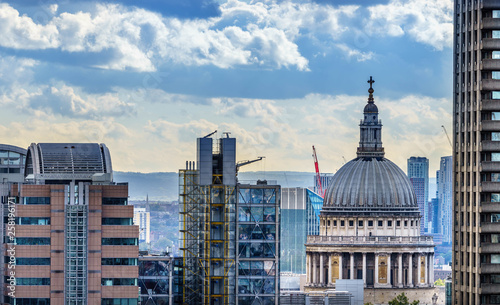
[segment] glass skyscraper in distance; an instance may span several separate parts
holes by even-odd
[[[411,182],[414,189],[422,219],[420,223],[421,225],[421,233],[428,232],[429,222],[432,221],[429,217],[428,205],[429,197],[428,193],[429,187],[429,160],[425,157],[412,157],[407,160],[407,175]]]

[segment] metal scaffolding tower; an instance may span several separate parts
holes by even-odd
[[[223,175],[213,175],[213,185],[198,185],[198,172],[194,170],[180,170],[179,174],[180,190],[180,230],[182,235],[181,244],[181,249],[184,253],[183,304],[208,304],[212,305],[235,304],[235,235],[235,206],[236,202],[235,187],[219,184]]]

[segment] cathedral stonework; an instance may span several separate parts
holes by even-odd
[[[323,206],[320,216],[320,234],[308,236],[306,246],[306,291],[324,291],[333,289],[337,279],[363,279],[365,290],[365,296],[372,295],[378,290],[392,293],[393,290],[410,291],[412,295],[419,295],[418,290],[424,293],[429,293],[433,286],[433,271],[434,245],[432,237],[420,235],[420,214],[415,194],[409,179],[399,167],[384,157],[385,153],[382,144],[382,125],[373,95],[373,81],[370,76],[369,98],[363,112],[364,116],[360,124],[360,140],[356,158],[345,164],[333,177],[325,194]]]

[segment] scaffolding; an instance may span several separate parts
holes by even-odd
[[[194,170],[181,170],[179,174],[180,190],[180,230],[182,234],[181,249],[184,253],[183,304],[195,304],[218,305],[235,304],[235,257],[236,253],[235,246],[235,206],[236,202],[235,187],[221,184],[222,175],[213,175],[213,185],[198,185],[198,172]]]

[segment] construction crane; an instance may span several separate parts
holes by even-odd
[[[324,197],[324,193],[322,185],[321,178],[317,156],[314,144],[312,147],[313,151],[313,157],[315,168],[317,183],[318,187],[318,191],[319,195],[323,198]]]
[[[236,172],[238,172],[239,168],[246,165],[259,161],[260,161],[264,158],[266,158],[263,156],[262,156],[258,157],[259,158],[253,160],[249,160],[241,161],[236,164]]]
[[[448,134],[446,129],[444,125],[440,126],[442,127],[445,133],[451,147],[453,148],[453,146]]]
[[[215,130],[215,131],[203,137],[203,138],[207,138],[215,134],[216,132],[217,134],[217,130]]]

